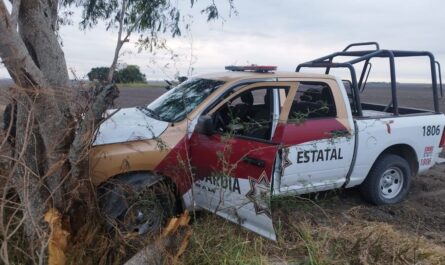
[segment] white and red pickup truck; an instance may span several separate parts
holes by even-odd
[[[194,206],[212,211],[268,238],[276,239],[270,203],[272,196],[300,194],[359,186],[365,200],[378,205],[398,203],[407,195],[412,177],[433,167],[445,143],[445,117],[439,110],[436,61],[430,52],[393,51],[380,49],[377,43],[351,44],[344,50],[301,65],[293,72],[276,72],[273,66],[226,67],[230,71],[194,77],[167,92],[148,106],[116,110],[99,128],[93,145],[90,167],[92,179],[99,188],[103,210],[109,218],[140,234],[158,229],[171,210],[179,211]],[[398,106],[394,57],[423,56],[431,61],[431,91],[432,111]],[[360,93],[369,70],[370,60],[376,58],[388,58],[390,64],[392,97],[387,106],[360,101]],[[157,190],[160,184],[168,184],[172,196],[156,195],[146,200],[142,198],[147,190]],[[346,82],[328,74],[331,68],[345,68],[351,72],[351,79]],[[301,73],[300,69],[307,67],[323,68],[324,74]],[[375,44],[375,50],[350,51],[350,47]],[[354,64],[364,62],[361,77],[357,80]],[[337,56],[354,58],[350,61],[339,63],[334,61]],[[177,202],[165,201],[173,197],[177,198]]]

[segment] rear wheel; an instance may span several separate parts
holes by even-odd
[[[406,196],[410,188],[412,172],[408,163],[404,158],[393,154],[385,154],[378,159],[375,163],[365,180],[360,187],[361,192],[365,200],[377,205],[392,204],[402,201]]]

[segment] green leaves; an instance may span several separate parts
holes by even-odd
[[[219,18],[219,14],[217,6],[216,7],[215,3],[214,3],[209,6],[201,11],[201,14],[207,14],[207,21],[210,21],[214,19],[218,19]]]
[[[140,72],[140,68],[135,65],[127,65],[127,66],[118,70],[114,72],[114,76],[112,81],[116,83],[142,83],[146,82],[145,75]],[[106,82],[108,74],[110,67],[96,67],[91,69],[91,70],[87,75],[90,81],[96,80],[100,82]]]
[[[67,7],[74,6],[82,8],[82,21],[79,23],[82,29],[92,28],[97,25],[100,20],[104,22],[107,30],[119,27],[121,11],[125,13],[122,22],[123,35],[128,37],[133,33],[137,33],[139,37],[137,43],[144,48],[152,49],[160,38],[160,34],[168,34],[174,37],[181,35],[181,21],[183,21],[180,10],[177,7],[177,2],[172,0],[61,0],[61,5]],[[211,0],[210,4],[200,12],[207,15],[207,21],[209,21],[220,18],[217,5]],[[190,0],[191,8],[196,4],[197,0]],[[227,0],[232,10],[233,8],[233,0]]]

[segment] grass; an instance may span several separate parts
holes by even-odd
[[[287,207],[281,207],[276,210],[275,220],[278,224],[277,229],[278,241],[274,242],[259,236],[210,213],[203,213],[192,226],[194,232],[189,249],[182,258],[182,264],[298,264],[307,265],[344,264],[445,264],[445,248],[428,242],[424,238],[411,234],[404,233],[385,223],[377,222],[368,222],[358,218],[350,217],[349,221],[327,213],[317,214],[315,219],[310,219],[311,213],[323,211],[320,206],[311,201],[304,200],[298,202],[294,199],[285,203]],[[307,214],[294,213],[300,209]]]
[[[167,85],[157,81],[158,82],[150,82],[150,81],[146,83],[117,83],[118,87],[127,88],[161,88],[167,86]]]
[[[273,203],[274,215],[274,220],[277,224],[277,235],[279,239],[275,242],[261,237],[223,219],[213,214],[205,212],[198,213],[197,217],[191,225],[193,232],[189,247],[180,260],[180,264],[205,264],[227,265],[236,264],[257,265],[270,264],[274,265],[289,264],[311,265],[350,264],[445,264],[445,247],[433,244],[418,236],[402,232],[385,223],[365,221],[355,214],[356,208],[345,211],[340,208],[335,210],[335,214],[327,208],[327,201],[334,200],[339,196],[334,193],[329,197],[322,197],[314,201],[313,198],[283,197]],[[79,233],[86,236],[77,240],[80,247],[76,255],[70,257],[70,264],[106,264],[101,260],[104,255],[109,257],[114,256],[115,264],[119,264],[127,255],[122,241],[104,240],[103,231],[98,231],[96,226],[86,227],[89,232]],[[19,237],[12,240],[16,246],[24,245],[22,236],[16,235]],[[23,258],[17,256],[12,259],[20,264]],[[341,202],[336,202],[336,206],[340,206]],[[340,216],[349,215],[346,219]],[[73,248],[77,249],[76,243]]]
[[[191,239],[189,250],[185,252],[182,262],[184,264],[213,264],[217,265],[242,264],[268,264],[266,253],[267,245],[270,241],[245,231],[241,228],[211,214],[204,213],[192,227],[194,232]]]

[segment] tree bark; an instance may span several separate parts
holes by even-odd
[[[2,0],[0,2],[0,31],[2,34],[2,38],[0,38],[0,56],[14,82],[19,86],[28,87],[46,86],[47,84],[42,72],[40,70],[29,55],[25,46],[22,40],[14,26],[9,14]]]
[[[24,208],[24,214],[27,220],[24,224],[25,234],[28,238],[31,249],[38,246],[39,242],[34,241],[41,239],[42,235],[39,231],[42,224],[41,216],[44,214],[48,199],[50,195],[44,187],[39,174],[42,172],[41,165],[41,156],[32,155],[42,152],[43,144],[36,128],[37,125],[34,119],[32,105],[27,95],[22,94],[17,99],[22,103],[17,105],[16,137],[15,148],[17,153],[15,158],[18,162],[16,166],[12,181],[13,186],[17,192]]]
[[[41,1],[31,0],[22,0],[19,13],[19,31],[23,41],[27,47],[29,53],[38,67],[42,72],[50,85],[54,88],[64,88],[68,87],[69,77],[65,58],[56,34],[58,1],[54,0]],[[61,104],[61,106],[66,106],[66,104]]]
[[[17,109],[15,159],[20,162],[15,168],[15,172],[12,182],[22,202],[24,202],[24,214],[28,220],[25,225],[26,234],[30,237],[30,244],[37,236],[37,227],[44,212],[48,195],[42,187],[42,183],[39,177],[39,159],[34,154],[41,152],[38,147],[39,136],[38,131],[35,125],[32,105],[27,94],[33,94],[37,88],[47,86],[47,82],[42,73],[29,55],[25,46],[17,32],[5,7],[2,1],[0,3],[0,31],[3,35],[0,39],[0,55],[11,76],[18,85],[29,88],[28,93],[19,95],[20,104],[17,104]]]
[[[69,78],[64,55],[57,38],[56,31],[58,1],[54,0],[39,1],[33,0],[21,0],[18,13],[18,28],[5,6],[0,0],[0,57],[17,86],[16,91],[19,96],[17,102],[15,161],[19,161],[14,166],[15,172],[12,183],[19,196],[24,207],[24,213],[26,217],[25,230],[30,246],[35,241],[40,249],[44,246],[48,231],[43,224],[43,215],[48,208],[53,207],[64,213],[69,214],[74,201],[90,200],[94,195],[91,185],[79,168],[79,161],[84,161],[86,152],[82,150],[89,142],[83,137],[90,137],[94,131],[94,127],[103,112],[116,96],[114,87],[103,91],[99,95],[98,100],[85,119],[76,126],[68,104],[70,100]],[[81,128],[75,139],[74,128]],[[79,190],[83,191],[85,198],[79,195]],[[32,248],[32,256],[37,248]],[[72,169],[75,174],[71,174]]]
[[[16,29],[18,25],[18,14],[21,2],[21,0],[14,0],[12,1],[12,5],[11,18],[12,28]]]
[[[73,138],[73,119],[69,109],[66,90],[68,92],[69,78],[65,58],[57,38],[56,29],[58,1],[53,0],[47,1],[22,0],[19,15],[19,32],[24,43],[35,64],[37,65],[47,81],[47,86],[39,88],[38,94],[35,101],[35,117],[39,127],[38,133],[41,135],[45,148],[46,167],[49,171],[43,176],[51,191],[52,201],[54,207],[62,211],[65,207],[66,203],[63,197],[64,192],[61,186],[63,182],[63,172],[69,172],[69,167],[66,155]]]

